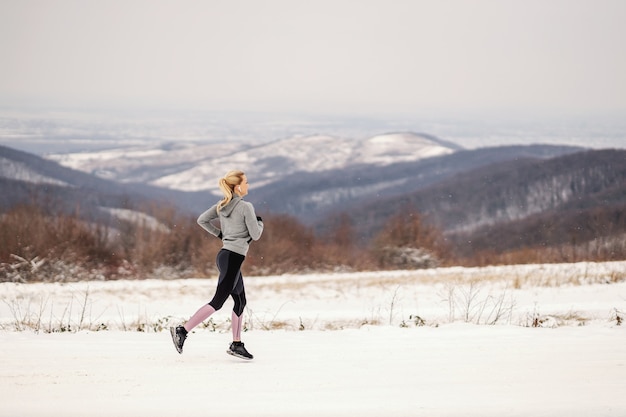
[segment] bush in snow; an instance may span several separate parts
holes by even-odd
[[[389,267],[401,269],[418,269],[433,268],[439,266],[439,261],[434,255],[424,249],[419,248],[384,246],[378,252],[378,258],[381,265],[385,267]]]

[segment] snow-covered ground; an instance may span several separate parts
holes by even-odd
[[[626,323],[619,324],[626,309],[626,262],[474,268],[444,268],[435,270],[245,277],[248,299],[243,340],[256,359],[247,363],[224,354],[230,340],[229,322],[231,302],[188,337],[183,356],[175,352],[166,328],[187,318],[213,295],[216,279],[127,281],[31,284],[0,283],[0,393],[0,416],[195,416],[216,415],[261,416],[626,416]]]

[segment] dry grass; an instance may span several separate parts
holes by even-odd
[[[345,287],[357,288],[362,287],[392,287],[396,286],[445,284],[468,285],[474,283],[502,283],[510,288],[518,289],[533,287],[555,287],[566,285],[610,284],[626,281],[626,261],[602,263],[553,264],[531,265],[518,265],[466,268],[456,267],[409,271],[386,271],[366,272],[355,274],[327,274],[323,279],[299,280],[289,280],[289,275],[278,277],[254,277],[255,288],[272,290],[278,294],[285,292],[301,292],[313,287],[324,290],[342,292]]]
[[[509,323],[530,326],[586,325],[591,320],[603,319],[575,310],[545,315],[534,313],[524,317],[515,298],[535,288],[620,283],[625,281],[626,262],[590,263],[551,265],[529,265],[471,268],[458,267],[408,271],[380,271],[318,275],[246,277],[247,292],[253,297],[268,297],[283,304],[256,303],[252,298],[249,306],[260,306],[258,311],[246,310],[243,330],[299,330],[357,328],[364,325],[399,325],[406,327],[460,321],[478,324]],[[8,292],[2,297],[0,307],[5,306],[4,329],[49,332],[120,329],[128,331],[157,332],[187,318],[164,316],[173,311],[149,305],[157,300],[186,300],[196,300],[211,296],[216,280],[188,280],[180,281],[158,280],[151,283],[139,281],[114,281],[68,284],[25,284],[5,283]],[[336,308],[347,302],[352,310],[344,315],[319,318],[315,309]],[[230,327],[230,319],[218,322],[211,319],[203,327],[211,331],[226,332]],[[624,318],[622,305],[618,303],[611,321],[620,325]],[[154,312],[148,315],[146,305]]]

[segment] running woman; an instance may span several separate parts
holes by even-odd
[[[221,308],[229,296],[233,297],[234,303],[232,314],[232,331],[233,341],[227,351],[231,355],[244,359],[253,359],[253,355],[248,352],[241,340],[242,316],[246,302],[245,290],[241,267],[249,248],[250,241],[259,239],[263,231],[263,223],[261,218],[256,215],[253,205],[242,198],[247,194],[249,186],[246,175],[241,171],[236,170],[229,172],[219,180],[219,186],[224,196],[219,202],[200,215],[196,222],[209,233],[221,239],[223,243],[222,249],[217,253],[216,262],[219,273],[217,288],[212,300],[207,304],[199,308],[197,312],[183,325],[169,328],[176,350],[182,354],[183,346],[189,332]],[[211,222],[219,218],[219,229]]]

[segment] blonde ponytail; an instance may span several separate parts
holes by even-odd
[[[218,212],[226,205],[232,200],[235,186],[241,184],[243,180],[244,172],[238,170],[234,170],[228,172],[224,177],[219,180],[218,185],[224,196],[222,200],[218,203],[217,208]]]

